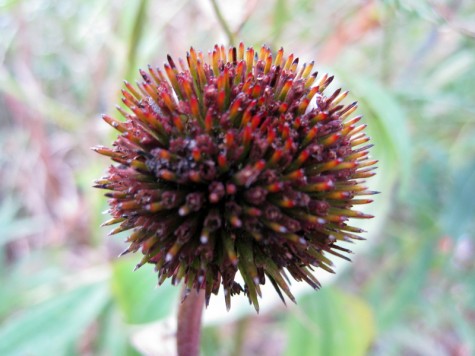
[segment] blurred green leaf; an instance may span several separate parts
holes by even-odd
[[[133,271],[136,261],[129,259],[119,259],[113,264],[112,285],[113,292],[121,309],[125,316],[125,320],[129,323],[137,324],[155,321],[170,315],[177,301],[179,290],[167,282],[157,288],[157,275],[152,269],[150,265],[144,266],[135,272]]]
[[[287,0],[277,0],[274,5],[273,24],[273,41],[277,43],[280,39],[281,35],[285,28],[286,24],[290,18],[291,12],[287,8]]]
[[[0,321],[12,314],[12,312],[23,306],[31,304],[31,298],[28,298],[28,293],[33,290],[47,286],[56,286],[59,280],[68,278],[64,269],[53,262],[54,258],[52,255],[44,251],[34,251],[26,258],[20,259],[6,268],[2,268],[0,272],[0,285],[9,287],[7,288],[0,288]],[[39,269],[37,267],[46,260],[50,262],[49,266]]]
[[[95,321],[110,300],[109,288],[103,283],[99,283],[81,287],[58,295],[48,301],[32,307],[6,321],[0,328],[0,355],[64,355],[71,346],[80,339],[90,324]]]
[[[36,232],[40,229],[41,221],[37,218],[20,218],[16,217],[20,210],[21,206],[20,202],[16,200],[12,197],[8,195],[2,202],[0,206],[0,246],[1,246],[10,242],[21,236]]]
[[[202,331],[200,352],[204,356],[215,356],[218,350],[222,348],[221,343],[226,340],[221,340],[218,331],[217,327],[205,327]]]
[[[323,355],[327,356],[350,355],[354,356],[366,354],[374,338],[375,328],[372,310],[362,299],[342,292],[332,288],[327,287],[315,294],[306,295],[298,301],[298,306],[290,316],[288,320],[288,343],[285,355],[314,356]]]
[[[463,48],[461,50],[447,57],[446,60],[441,63],[438,62],[437,65],[432,68],[428,79],[427,88],[431,93],[436,94],[442,89],[451,85],[455,82],[460,80],[464,76],[470,75],[470,71],[473,70],[475,59],[475,53],[471,50]]]
[[[381,161],[380,165],[388,164],[387,169],[398,172],[403,190],[408,188],[411,171],[412,156],[409,132],[405,113],[401,105],[392,93],[380,84],[366,77],[351,75],[345,72],[339,72],[339,76],[345,81],[352,90],[353,95],[358,98],[360,105],[360,110],[364,113],[372,141],[375,145],[375,149],[378,153],[378,157]],[[380,156],[384,154],[386,158]]]
[[[4,11],[8,9],[8,10],[15,5],[18,5],[20,2],[20,0],[1,0],[0,3],[0,9]]]
[[[104,244],[104,237],[106,234],[107,229],[97,229],[107,219],[102,212],[107,210],[107,201],[102,191],[96,190],[91,193],[86,195],[87,205],[89,207],[90,217],[90,239],[100,245]],[[90,157],[91,159],[90,163],[86,169],[76,172],[76,183],[79,189],[86,191],[91,190],[92,182],[104,173],[104,166],[101,166],[99,159],[95,155]]]
[[[128,337],[124,323],[122,322],[120,312],[115,304],[111,304],[104,314],[103,318],[101,320],[101,330],[103,331],[99,337],[97,348],[98,354],[103,355],[124,356],[129,355],[128,348],[131,347],[128,341]]]
[[[442,226],[447,234],[456,238],[460,237],[462,234],[474,231],[475,225],[474,219],[475,213],[475,194],[473,187],[475,180],[475,161],[472,161],[465,167],[455,172],[453,183],[450,190],[446,194],[447,199],[442,212]]]
[[[381,294],[376,306],[378,319],[378,326],[381,331],[391,326],[402,317],[404,317],[404,312],[407,311],[408,306],[414,306],[416,301],[421,294],[421,286],[423,286],[434,256],[434,242],[430,234],[425,239],[413,253],[414,255],[407,270],[398,281],[397,286],[391,293],[389,299],[386,298],[385,293],[390,288],[385,280],[385,275],[381,276],[383,284],[380,285],[387,290],[380,290]]]

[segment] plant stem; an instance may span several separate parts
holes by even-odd
[[[149,0],[142,0],[138,5],[135,16],[133,19],[132,27],[130,35],[128,42],[127,59],[125,71],[126,78],[129,82],[134,78],[136,69],[137,54],[137,50],[142,39],[144,30],[147,26],[146,22],[146,18],[148,5]]]
[[[190,291],[187,297],[183,301],[183,298],[187,292],[185,285],[182,292],[182,301],[179,306],[178,313],[177,338],[177,348],[178,356],[198,356],[200,348],[201,323],[201,319],[205,298],[205,291],[201,290],[198,292],[194,289]]]
[[[225,19],[222,14],[216,1],[217,0],[211,0],[211,3],[213,7],[215,13],[218,19],[218,20],[226,34],[230,45],[233,46],[235,42],[234,35]]]

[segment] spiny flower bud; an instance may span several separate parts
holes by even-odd
[[[229,309],[232,295],[244,292],[257,310],[260,287],[268,279],[284,302],[283,292],[293,301],[286,272],[298,281],[302,280],[319,289],[320,283],[311,272],[316,267],[332,272],[329,254],[346,259],[349,251],[337,243],[360,238],[361,229],[347,225],[348,218],[371,218],[352,207],[372,201],[360,197],[373,194],[364,184],[364,179],[372,176],[376,161],[368,159],[369,139],[364,132],[365,125],[357,125],[360,116],[346,120],[357,108],[356,102],[346,105],[340,104],[349,92],[338,89],[327,97],[323,93],[334,77],[313,72],[314,62],[300,65],[293,53],[285,58],[283,48],[274,56],[265,45],[257,52],[241,44],[236,48],[215,47],[207,56],[191,48],[184,61],[180,59],[177,65],[169,55],[163,70],[149,67],[147,72],[140,70],[143,81],[135,87],[126,82],[122,100],[128,110],[117,108],[124,117],[125,123],[104,114],[103,119],[121,133],[111,148],[97,146],[94,150],[118,163],[110,167],[107,176],[96,181],[95,187],[107,189],[112,218],[103,225],[121,224],[110,233],[132,230],[127,240],[130,245],[122,254],[141,250],[144,256],[136,268],[148,263],[154,263],[161,284],[169,277],[175,284],[183,280],[187,288],[205,289],[206,303],[223,285],[226,303]],[[245,285],[240,285],[235,278],[239,270]]]

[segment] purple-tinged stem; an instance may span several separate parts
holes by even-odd
[[[177,341],[177,348],[178,356],[198,356],[200,348],[201,324],[201,318],[205,300],[205,290],[201,289],[198,293],[194,288],[189,293],[185,300],[179,304],[178,310]],[[182,293],[182,300],[186,291],[185,287]]]

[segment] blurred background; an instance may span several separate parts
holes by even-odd
[[[306,61],[315,60],[320,71],[335,74],[338,85],[351,90],[351,100],[358,100],[375,147],[371,156],[380,160],[378,174],[368,185],[382,192],[370,209],[377,217],[364,226],[367,240],[356,245],[354,258],[332,279],[326,278],[321,292],[300,291],[297,306],[274,303],[272,293],[263,295],[268,304],[258,317],[251,306],[237,307],[238,312],[212,314],[219,297],[212,298],[202,339],[202,355],[475,355],[475,2],[468,0],[239,0],[231,1],[149,0],[0,0],[0,355],[173,355],[173,321],[178,289],[167,285],[157,288],[152,266],[131,272],[139,256],[117,259],[124,247],[123,236],[107,237],[108,229],[98,227],[106,218],[107,203],[101,191],[91,189],[92,181],[102,176],[110,162],[89,150],[96,144],[110,145],[116,134],[99,118],[101,113],[115,114],[123,79],[138,80],[138,67],[163,64],[167,53],[182,58],[191,45],[206,52],[216,44],[244,41],[247,46],[270,45],[275,51],[282,46]]]

